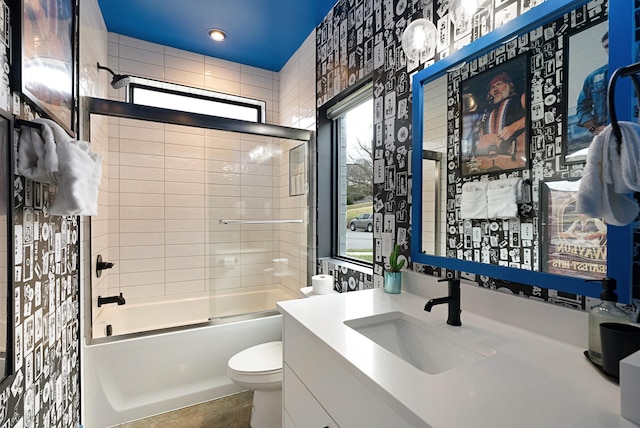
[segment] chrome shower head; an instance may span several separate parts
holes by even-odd
[[[97,62],[97,68],[105,70],[109,72],[113,77],[111,82],[111,86],[115,89],[119,89],[127,85],[130,80],[130,76],[126,75],[122,75],[114,73],[110,68],[101,65]]]

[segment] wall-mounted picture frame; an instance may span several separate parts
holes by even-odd
[[[289,150],[289,196],[294,196],[303,195],[306,191],[306,161],[305,144],[303,143]]]
[[[530,110],[529,105],[529,54],[523,54],[461,82],[460,100],[462,108],[461,119],[461,171],[464,176],[523,169],[529,165],[529,143],[528,134]]]
[[[568,48],[567,62],[564,79],[566,83],[566,109],[564,125],[566,138],[564,140],[564,162],[568,164],[585,162],[588,147],[593,139],[608,123],[607,94],[609,76],[607,68],[608,60],[608,21],[604,19],[566,37],[566,41]]]
[[[21,11],[16,18],[21,29],[21,40],[14,41],[14,51],[21,54],[14,56],[14,74],[17,84],[15,90],[20,91],[40,113],[55,121],[70,134],[74,136],[75,124],[75,97],[76,93],[75,76],[76,69],[77,31],[76,9],[74,0],[21,0]]]
[[[588,279],[601,279],[607,275],[607,227],[603,220],[591,217],[581,213],[576,209],[576,199],[580,183],[580,179],[562,180],[546,180],[541,182],[540,191],[540,271],[562,275]]]

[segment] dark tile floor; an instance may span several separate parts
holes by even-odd
[[[211,401],[155,416],[119,425],[120,428],[249,428],[253,395],[253,391],[246,391],[241,393]]]

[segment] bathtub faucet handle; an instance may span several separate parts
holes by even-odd
[[[96,276],[99,277],[101,276],[102,270],[111,269],[114,265],[115,264],[111,262],[107,262],[103,261],[102,256],[98,254],[97,258],[96,267]]]

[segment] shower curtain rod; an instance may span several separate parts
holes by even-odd
[[[273,220],[238,220],[224,219],[220,219],[219,222],[221,224],[268,224],[291,223],[301,223],[304,221],[301,219],[295,219]]]

